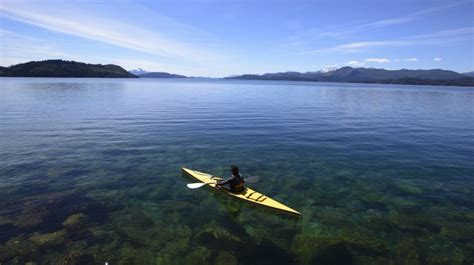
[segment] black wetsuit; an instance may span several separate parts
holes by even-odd
[[[244,180],[240,174],[237,176],[233,175],[229,178],[218,183],[221,186],[228,184],[229,184],[230,190],[232,192],[240,192],[244,190],[245,189],[243,185],[244,184]]]

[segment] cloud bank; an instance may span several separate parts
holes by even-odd
[[[390,60],[386,58],[369,58],[364,61],[369,62],[370,62],[383,63],[381,64],[386,63],[390,63]]]

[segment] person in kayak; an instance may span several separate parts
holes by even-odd
[[[223,188],[235,193],[241,192],[245,190],[244,183],[245,182],[243,178],[240,174],[239,172],[239,168],[235,165],[231,165],[231,169],[232,175],[231,177],[225,180],[220,181],[216,184],[217,188]]]

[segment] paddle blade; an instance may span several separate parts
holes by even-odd
[[[250,183],[255,183],[259,181],[259,177],[257,176],[252,176],[247,178],[246,177],[245,182]]]
[[[186,186],[191,189],[195,189],[200,188],[208,184],[206,183],[200,182],[198,183],[188,183]]]

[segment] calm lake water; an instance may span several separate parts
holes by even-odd
[[[1,78],[0,83],[0,264],[22,264],[31,261],[40,264],[273,264],[473,264],[474,254],[474,88],[325,83],[219,80],[85,79]],[[302,212],[302,219],[296,219],[277,212],[251,207],[205,188],[190,191],[185,184],[194,181],[181,174],[181,166],[228,177],[231,163],[238,164],[244,176],[260,176],[260,181],[249,186]]]

